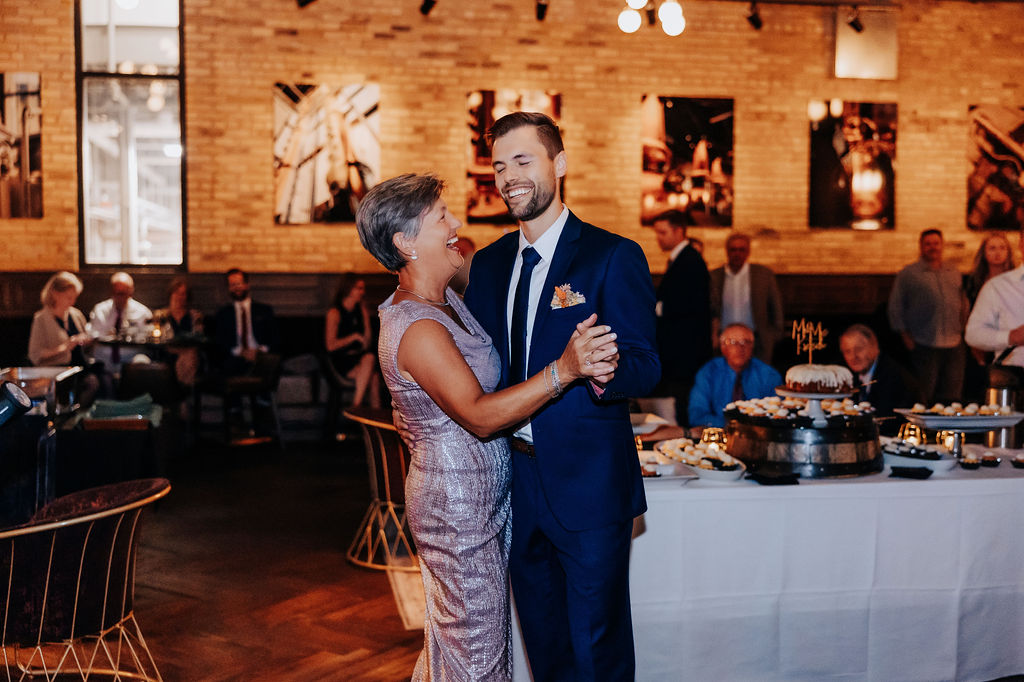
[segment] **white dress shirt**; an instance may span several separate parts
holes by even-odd
[[[551,226],[532,245],[527,241],[524,232],[520,229],[518,253],[512,273],[506,304],[506,319],[510,346],[511,344],[511,328],[516,286],[522,269],[522,250],[531,245],[542,259],[535,265],[531,275],[526,327],[527,368],[529,364],[529,350],[531,345],[533,324],[538,307],[542,302],[543,287],[562,231],[569,215],[568,209],[563,205],[562,211]],[[525,423],[514,435],[532,443],[532,430],[529,423]],[[553,291],[547,293],[553,296]],[[508,354],[511,356],[511,347]]]
[[[251,298],[248,297],[241,301],[234,301],[236,336],[238,343],[232,350],[232,354],[236,356],[240,355],[242,350],[241,340],[245,337],[248,341],[248,348],[253,349],[257,349],[264,352],[268,350],[267,346],[259,344],[254,335],[252,324]],[[247,323],[244,330],[242,326],[243,319],[242,314],[242,310],[246,312],[245,319]]]
[[[118,332],[134,328],[138,329],[144,327],[153,316],[150,309],[133,298],[129,298],[121,315],[120,328],[116,330],[117,314],[113,299],[107,299],[96,304],[90,312],[88,327],[88,332],[93,338],[115,336]],[[104,362],[112,372],[113,368],[113,347],[95,343],[91,352],[95,359]],[[132,361],[136,355],[145,355],[140,350],[122,346],[119,351],[118,365]]]
[[[725,329],[729,324],[742,323],[752,330],[755,330],[751,301],[750,270],[749,262],[745,262],[739,271],[733,274],[727,265],[724,269],[724,275],[721,328]]]
[[[999,275],[986,282],[981,289],[968,321],[965,334],[965,339],[968,345],[979,349],[998,353],[1010,345],[1009,338],[1010,331],[1024,324],[1024,264],[1010,271]],[[1002,363],[1007,365],[1024,366],[1024,346],[1015,349]]]

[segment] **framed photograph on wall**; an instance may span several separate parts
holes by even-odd
[[[467,176],[467,222],[509,224],[515,223],[496,187],[489,148],[486,139],[486,133],[496,120],[509,113],[516,111],[540,112],[546,114],[558,125],[561,115],[561,94],[545,91],[504,89],[500,90],[479,90],[468,93],[467,102],[469,133]],[[562,196],[564,200],[565,190],[563,177]]]
[[[0,72],[0,183],[0,218],[39,218],[43,217],[41,150],[41,119],[40,74],[33,72]]]
[[[733,203],[733,125],[734,99],[670,97],[643,95],[641,129],[643,143],[641,217],[642,224],[651,224],[656,216],[665,210],[676,209],[688,212],[697,226],[728,227],[732,225]]]
[[[833,100],[811,100],[808,106],[810,125],[809,226],[817,228],[845,228],[867,230],[892,229],[894,225],[894,198],[897,120],[897,105],[893,103],[863,103]]]
[[[274,221],[280,224],[353,223],[360,200],[379,178],[380,168],[379,85],[371,83],[339,86],[304,84],[276,83],[274,87]]]
[[[1024,107],[997,105],[974,105],[969,108],[970,122],[967,221],[968,227],[973,230],[1019,230],[1024,228],[1024,137]]]

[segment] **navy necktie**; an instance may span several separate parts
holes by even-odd
[[[735,379],[732,392],[732,401],[736,402],[744,400],[744,391],[742,381],[742,371],[736,373]]]
[[[527,323],[530,287],[533,269],[541,259],[539,255],[533,247],[527,246],[522,253],[523,262],[518,282],[515,290],[511,328],[511,349],[510,366],[512,383],[518,383],[526,379],[527,343]]]

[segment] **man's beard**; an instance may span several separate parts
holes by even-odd
[[[550,206],[554,199],[554,194],[553,187],[549,188],[535,183],[532,197],[528,203],[517,210],[512,209],[507,198],[503,194],[502,197],[509,209],[510,214],[519,221],[527,222],[535,219],[544,213]]]
[[[244,301],[248,297],[249,293],[248,291],[243,292],[239,292],[231,291],[229,294],[233,301]]]

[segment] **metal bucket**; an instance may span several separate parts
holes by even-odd
[[[831,419],[827,427],[817,427],[784,423],[779,425],[764,423],[770,420],[754,418],[748,422],[735,417],[727,420],[726,427],[729,453],[745,462],[750,470],[774,473],[797,473],[806,478],[857,476],[882,471],[884,460],[880,449],[877,426],[869,416],[844,420]]]
[[[986,403],[1002,406],[1009,406],[1017,411],[1021,411],[1024,382],[1024,368],[1014,366],[998,365],[989,366],[989,387],[986,394]],[[987,447],[1020,448],[1024,439],[1024,428],[1016,427],[1008,427],[991,431],[986,434]]]

